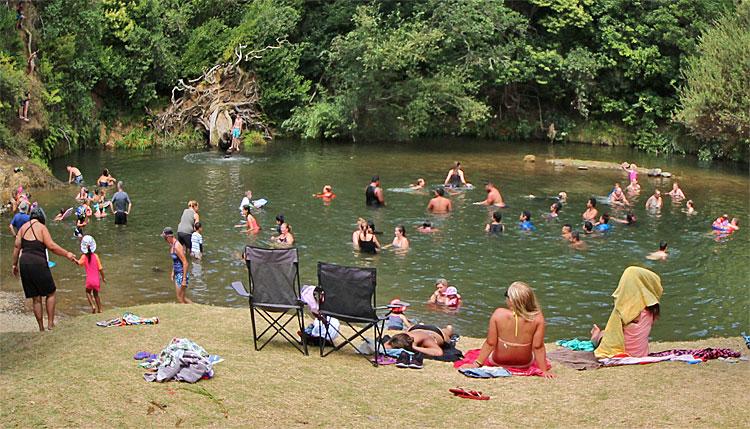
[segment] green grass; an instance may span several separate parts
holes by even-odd
[[[162,322],[155,326],[99,328],[93,322],[122,314],[123,309],[110,309],[103,314],[64,319],[52,333],[0,333],[0,419],[3,427],[446,427],[651,427],[679,426],[746,427],[750,424],[747,362],[732,364],[714,361],[696,365],[669,363],[578,372],[558,365],[552,369],[559,377],[553,380],[521,377],[490,380],[471,380],[457,373],[450,364],[427,361],[423,370],[398,369],[393,366],[375,368],[348,351],[320,359],[315,350],[306,358],[284,342],[274,341],[260,353],[254,351],[250,340],[249,310],[197,305],[158,304],[127,309],[143,317],[158,316]],[[216,378],[194,384],[145,382],[131,355],[142,349],[157,353],[174,337],[188,337],[226,360],[216,366]],[[745,346],[739,338],[652,345],[653,350],[677,347],[730,347],[740,350]],[[457,386],[480,390],[493,397],[489,402],[454,398],[446,389]],[[467,349],[478,346],[481,340],[462,337],[458,347]]]

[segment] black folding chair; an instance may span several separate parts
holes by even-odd
[[[254,345],[256,352],[260,350],[279,334],[305,355],[308,355],[306,338],[303,334],[301,346],[297,338],[296,332],[290,332],[286,327],[296,319],[297,323],[292,324],[292,329],[296,324],[301,332],[304,327],[304,303],[300,298],[300,286],[297,248],[283,249],[268,249],[246,246],[245,253],[245,259],[249,274],[250,287],[248,292],[241,282],[233,282],[232,286],[238,294],[249,298]],[[258,334],[259,329],[256,324],[256,314],[268,323],[267,327]],[[265,340],[260,344],[265,335]]]
[[[326,356],[344,347],[348,344],[357,349],[353,341],[359,338],[366,341],[365,335],[369,330],[373,330],[373,341],[375,352],[374,366],[378,366],[378,360],[385,322],[390,311],[389,307],[376,307],[376,268],[366,268],[348,267],[318,262],[318,285],[321,290],[319,301],[319,315],[324,322],[329,317],[334,317],[354,331],[352,335],[347,337],[338,329],[331,325],[331,329],[326,329],[325,335],[327,341],[321,341],[320,350],[321,356]],[[333,345],[332,331],[337,333],[343,339],[342,343],[325,352],[326,343],[330,341]],[[376,310],[389,310],[379,317]],[[358,328],[353,325],[363,326]]]

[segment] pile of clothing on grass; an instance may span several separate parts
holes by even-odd
[[[214,374],[213,366],[223,360],[217,355],[211,355],[202,347],[196,343],[186,338],[173,338],[169,344],[164,348],[158,356],[145,352],[139,352],[133,357],[138,360],[145,359],[139,366],[148,370],[144,375],[144,380],[161,382],[173,380],[194,383],[200,380],[213,378]]]
[[[125,312],[122,317],[115,318],[110,320],[96,322],[96,325],[102,327],[130,326],[131,325],[152,325],[160,323],[158,317],[153,317],[145,318],[141,317],[129,312]]]

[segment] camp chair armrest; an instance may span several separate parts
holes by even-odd
[[[240,281],[236,281],[231,283],[231,286],[235,291],[238,295],[245,297],[251,297],[252,295],[245,289],[244,284]]]

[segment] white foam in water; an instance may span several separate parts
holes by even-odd
[[[227,156],[221,152],[201,152],[186,154],[183,159],[187,162],[193,164],[224,164],[231,163],[250,164],[261,161],[265,161],[267,158],[257,158],[240,154],[235,154],[231,156]]]

